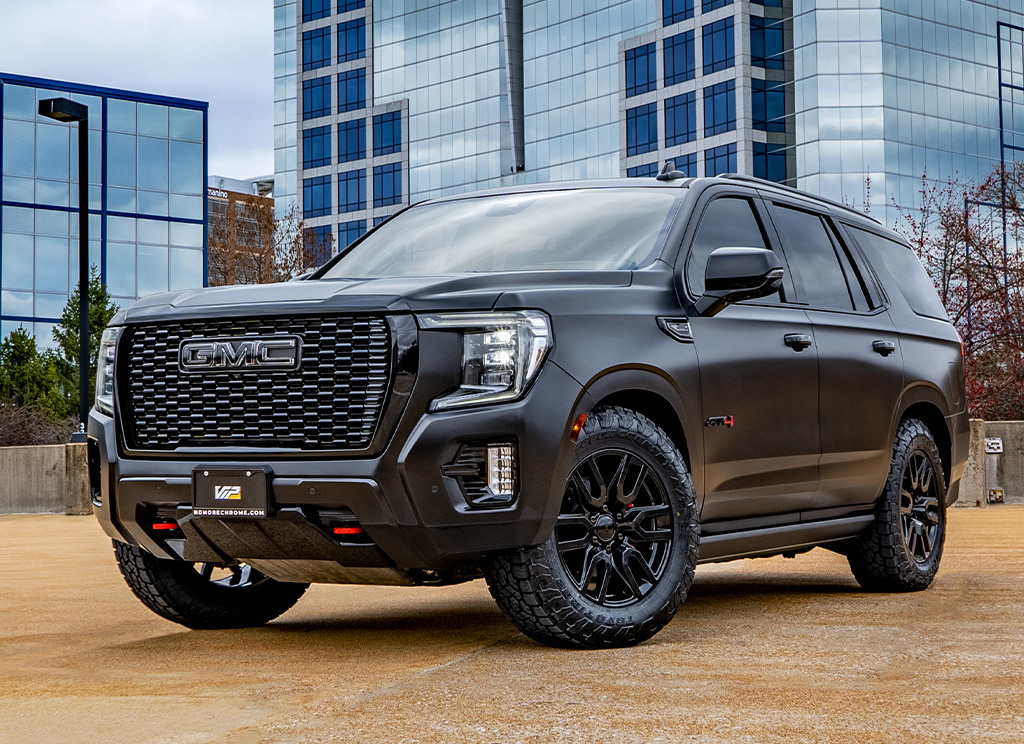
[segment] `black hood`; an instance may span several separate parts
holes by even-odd
[[[274,284],[215,287],[157,294],[139,300],[113,319],[112,324],[124,322],[144,322],[171,319],[273,315],[324,314],[335,312],[397,312],[453,310],[480,311],[492,309],[504,292],[513,292],[520,297],[532,289],[549,290],[555,287],[600,287],[629,286],[631,278],[630,271],[584,272],[533,272],[480,274],[453,276],[423,276],[364,279],[305,280]]]

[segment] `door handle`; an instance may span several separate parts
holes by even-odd
[[[813,342],[812,336],[807,334],[787,334],[784,338],[785,345],[799,352],[811,346]]]
[[[895,352],[895,343],[890,341],[877,340],[873,342],[872,347],[874,351],[884,357],[886,357]]]

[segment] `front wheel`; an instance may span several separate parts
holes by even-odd
[[[889,475],[876,509],[875,522],[863,532],[848,552],[849,563],[857,581],[867,590],[897,592],[924,590],[929,586],[937,572],[943,549],[946,525],[945,496],[946,489],[941,458],[932,433],[920,420],[909,419],[901,422],[897,433]]]
[[[695,494],[685,462],[668,436],[646,417],[623,408],[606,408],[590,414],[581,433],[554,530],[548,540],[540,546],[492,556],[484,568],[489,588],[502,611],[528,636],[544,644],[580,648],[602,648],[634,645],[652,636],[670,621],[688,593],[697,559],[699,531]]]
[[[114,540],[115,555],[122,574],[135,595],[155,613],[167,619],[193,629],[238,628],[263,625],[291,608],[308,588],[308,584],[279,582],[262,574],[246,564],[223,567],[202,563],[198,564],[158,558],[140,548]]]

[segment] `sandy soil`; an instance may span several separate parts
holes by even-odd
[[[109,543],[93,519],[52,516],[0,516],[0,742],[160,742],[242,744],[309,742],[509,742],[798,742],[922,742],[1024,742],[1024,505],[952,511],[945,559],[931,590],[909,595],[878,595],[859,591],[843,558],[820,549],[792,560],[777,558],[700,567],[691,597],[671,625],[646,644],[625,651],[573,652],[541,648],[516,632],[499,614],[482,582],[442,589],[314,586],[295,608],[265,629],[191,632],[155,616],[132,596],[115,566]]]

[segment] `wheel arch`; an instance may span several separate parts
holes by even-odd
[[[698,478],[703,460],[702,439],[694,434],[695,429],[691,418],[696,415],[696,406],[688,406],[673,384],[655,371],[641,369],[617,370],[592,381],[585,388],[591,399],[595,401],[594,408],[602,406],[618,406],[635,411],[648,418],[666,433],[681,453],[694,481],[698,494],[702,493]]]
[[[897,424],[909,419],[918,419],[929,429],[935,439],[941,459],[947,488],[949,488],[949,478],[951,473],[952,455],[952,441],[950,432],[941,406],[942,402],[937,392],[928,387],[920,386],[911,390],[906,393],[902,402],[903,407]]]

